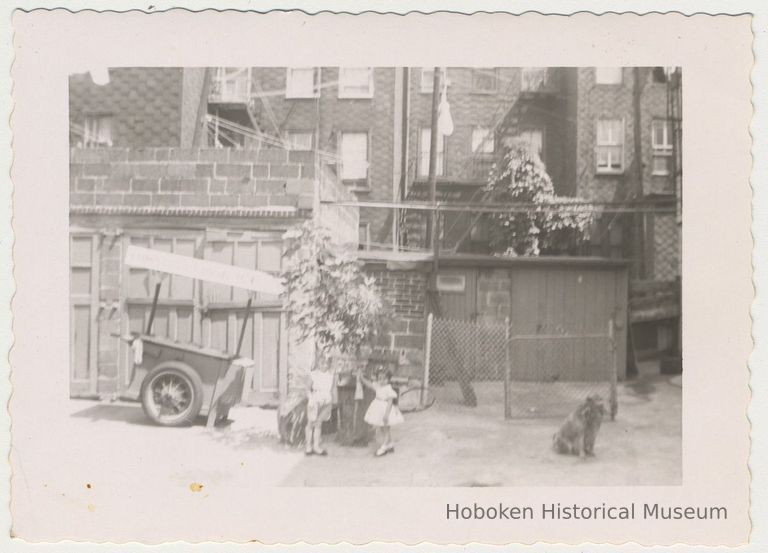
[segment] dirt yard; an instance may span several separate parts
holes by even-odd
[[[152,477],[160,482],[203,482],[207,485],[257,486],[508,486],[677,485],[682,479],[681,402],[680,378],[650,375],[619,386],[619,413],[615,422],[605,421],[595,447],[596,457],[583,460],[576,457],[556,455],[550,448],[551,437],[561,422],[561,418],[504,420],[501,408],[484,406],[472,409],[440,401],[428,410],[407,414],[405,423],[393,430],[397,452],[381,458],[372,457],[373,447],[359,448],[339,447],[328,437],[328,457],[305,457],[301,451],[279,445],[276,438],[276,410],[241,407],[230,412],[231,425],[211,431],[201,425],[178,429],[161,428],[148,424],[138,404],[72,400],[72,416],[69,422],[73,435],[88,436],[97,431],[99,438],[88,445],[91,457],[119,472],[127,448],[151,453]],[[270,467],[266,470],[252,470],[256,467]]]

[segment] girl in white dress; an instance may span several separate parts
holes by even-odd
[[[377,441],[380,445],[374,455],[378,457],[395,452],[391,437],[390,427],[403,423],[403,415],[394,403],[397,395],[390,382],[391,378],[391,372],[380,367],[376,374],[376,381],[371,381],[360,375],[360,379],[365,386],[375,391],[376,397],[371,403],[365,415],[364,420],[375,428]]]

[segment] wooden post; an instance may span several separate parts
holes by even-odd
[[[609,320],[609,327],[608,332],[609,336],[611,360],[610,391],[610,396],[609,400],[611,421],[615,420],[618,408],[617,399],[617,350],[615,336],[614,320],[612,316]]]
[[[235,358],[239,358],[244,337],[246,328],[248,323],[253,297],[252,295],[249,295],[248,301],[245,309],[244,318],[239,337],[237,347],[235,354]]]
[[[427,317],[426,338],[425,351],[424,372],[421,392],[420,395],[420,406],[423,408],[427,399],[426,397],[429,385],[430,371],[431,341],[432,337],[433,315],[431,312]]]
[[[511,383],[511,355],[510,351],[511,343],[511,336],[510,319],[507,315],[505,318],[505,356],[504,379],[504,416],[507,420],[511,419],[510,387]]]
[[[153,301],[146,329],[145,334],[151,335],[151,331],[156,313],[157,306],[161,284],[161,282],[156,282],[155,289]]]

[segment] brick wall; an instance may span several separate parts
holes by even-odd
[[[113,145],[117,147],[154,147],[163,146],[172,147],[181,145],[181,113],[183,90],[182,84],[184,68],[159,68],[133,67],[109,69],[110,82],[102,86],[94,84],[89,73],[71,75],[69,82],[69,111],[70,122],[82,126],[86,115],[111,115]]]
[[[578,186],[580,194],[591,199],[610,200],[618,194],[622,199],[625,191],[635,183],[635,154],[633,94],[635,71],[631,68],[623,68],[623,83],[616,85],[596,85],[594,68],[581,68],[578,72],[578,92],[579,98],[577,111],[578,135]],[[640,75],[642,91],[640,101],[640,131],[642,152],[643,186],[645,194],[674,192],[674,182],[671,176],[653,175],[652,125],[653,119],[667,119],[667,93],[665,84],[654,82],[651,68],[640,68]],[[597,175],[595,169],[595,145],[596,121],[600,118],[624,119],[625,123],[625,169],[623,175]]]
[[[315,180],[308,176],[314,170],[301,159],[295,159],[294,154],[301,153],[275,149],[252,150],[147,148],[137,149],[118,148],[100,149],[76,149],[71,150],[70,179],[70,205],[75,206],[118,206],[184,208],[230,207],[235,208],[275,207],[308,210],[313,208]]]
[[[254,67],[251,76],[267,94],[268,102],[281,131],[295,131],[314,132],[319,126],[319,135],[316,139],[319,149],[336,153],[338,134],[343,131],[367,131],[369,135],[369,191],[359,192],[358,196],[363,200],[388,201],[392,199],[393,184],[395,68],[380,67],[374,68],[374,97],[370,99],[338,99],[338,67],[324,67],[321,71],[322,88],[319,99],[291,99],[285,97],[286,68]],[[361,210],[361,222],[370,223],[372,236],[376,236],[388,217],[385,209]],[[256,101],[254,111],[259,124],[270,133],[273,125],[263,104]]]
[[[423,374],[426,331],[426,309],[425,305],[428,279],[428,273],[418,271],[388,270],[383,265],[368,264],[365,270],[375,277],[380,292],[386,297],[393,311],[393,315],[390,319],[386,331],[377,344],[378,348],[403,352],[406,364],[400,366],[400,374],[416,378]]]
[[[469,160],[472,156],[471,138],[473,127],[491,127],[496,119],[507,113],[520,92],[520,68],[498,68],[498,91],[494,93],[477,92],[472,86],[472,68],[447,68],[446,76],[448,83],[447,95],[454,124],[454,133],[445,139],[445,177],[455,179],[471,179],[477,177]],[[418,175],[421,129],[430,128],[431,120],[432,92],[421,91],[421,68],[410,68],[409,170],[408,183],[417,178],[425,179],[426,175]]]
[[[635,114],[633,106],[633,92],[635,73],[633,68],[624,68],[622,84],[615,85],[596,85],[594,68],[579,68],[577,80],[578,90],[575,115],[577,124],[576,171],[577,193],[584,198],[601,201],[625,201],[631,199],[637,186],[635,146]],[[643,257],[647,273],[641,278],[662,279],[674,278],[680,269],[669,269],[676,264],[679,227],[665,223],[666,217],[655,217],[663,223],[656,225],[648,217],[644,223],[646,230],[644,252],[632,253],[630,239],[630,217],[603,217],[604,221],[593,230],[592,242],[598,254],[607,255],[607,251],[613,249],[608,242],[621,245],[621,257]],[[640,100],[640,128],[643,195],[674,193],[674,177],[653,175],[652,125],[655,119],[667,119],[667,84],[654,82],[652,68],[641,68],[639,72],[642,90]],[[619,175],[602,175],[596,173],[595,147],[597,122],[599,118],[623,119],[625,123],[624,134],[624,172]],[[610,219],[613,229],[606,229],[604,225]]]

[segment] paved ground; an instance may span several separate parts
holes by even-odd
[[[328,441],[329,457],[304,457],[303,452],[278,445],[275,433],[276,411],[257,408],[234,408],[229,416],[234,420],[228,427],[210,431],[201,425],[177,429],[161,428],[148,424],[138,404],[73,400],[69,431],[78,436],[99,436],[88,444],[89,457],[108,469],[110,474],[121,473],[142,476],[135,468],[136,458],[124,455],[127,450],[138,452],[144,466],[152,466],[150,478],[161,486],[200,483],[207,487],[314,486],[450,486],[675,485],[682,482],[681,399],[680,379],[648,374],[619,389],[620,411],[616,421],[604,423],[596,445],[596,457],[584,460],[552,453],[549,442],[561,419],[536,419],[507,421],[486,409],[473,409],[438,402],[426,411],[407,414],[405,423],[393,431],[397,446],[396,454],[374,459],[371,448],[345,448]]]

